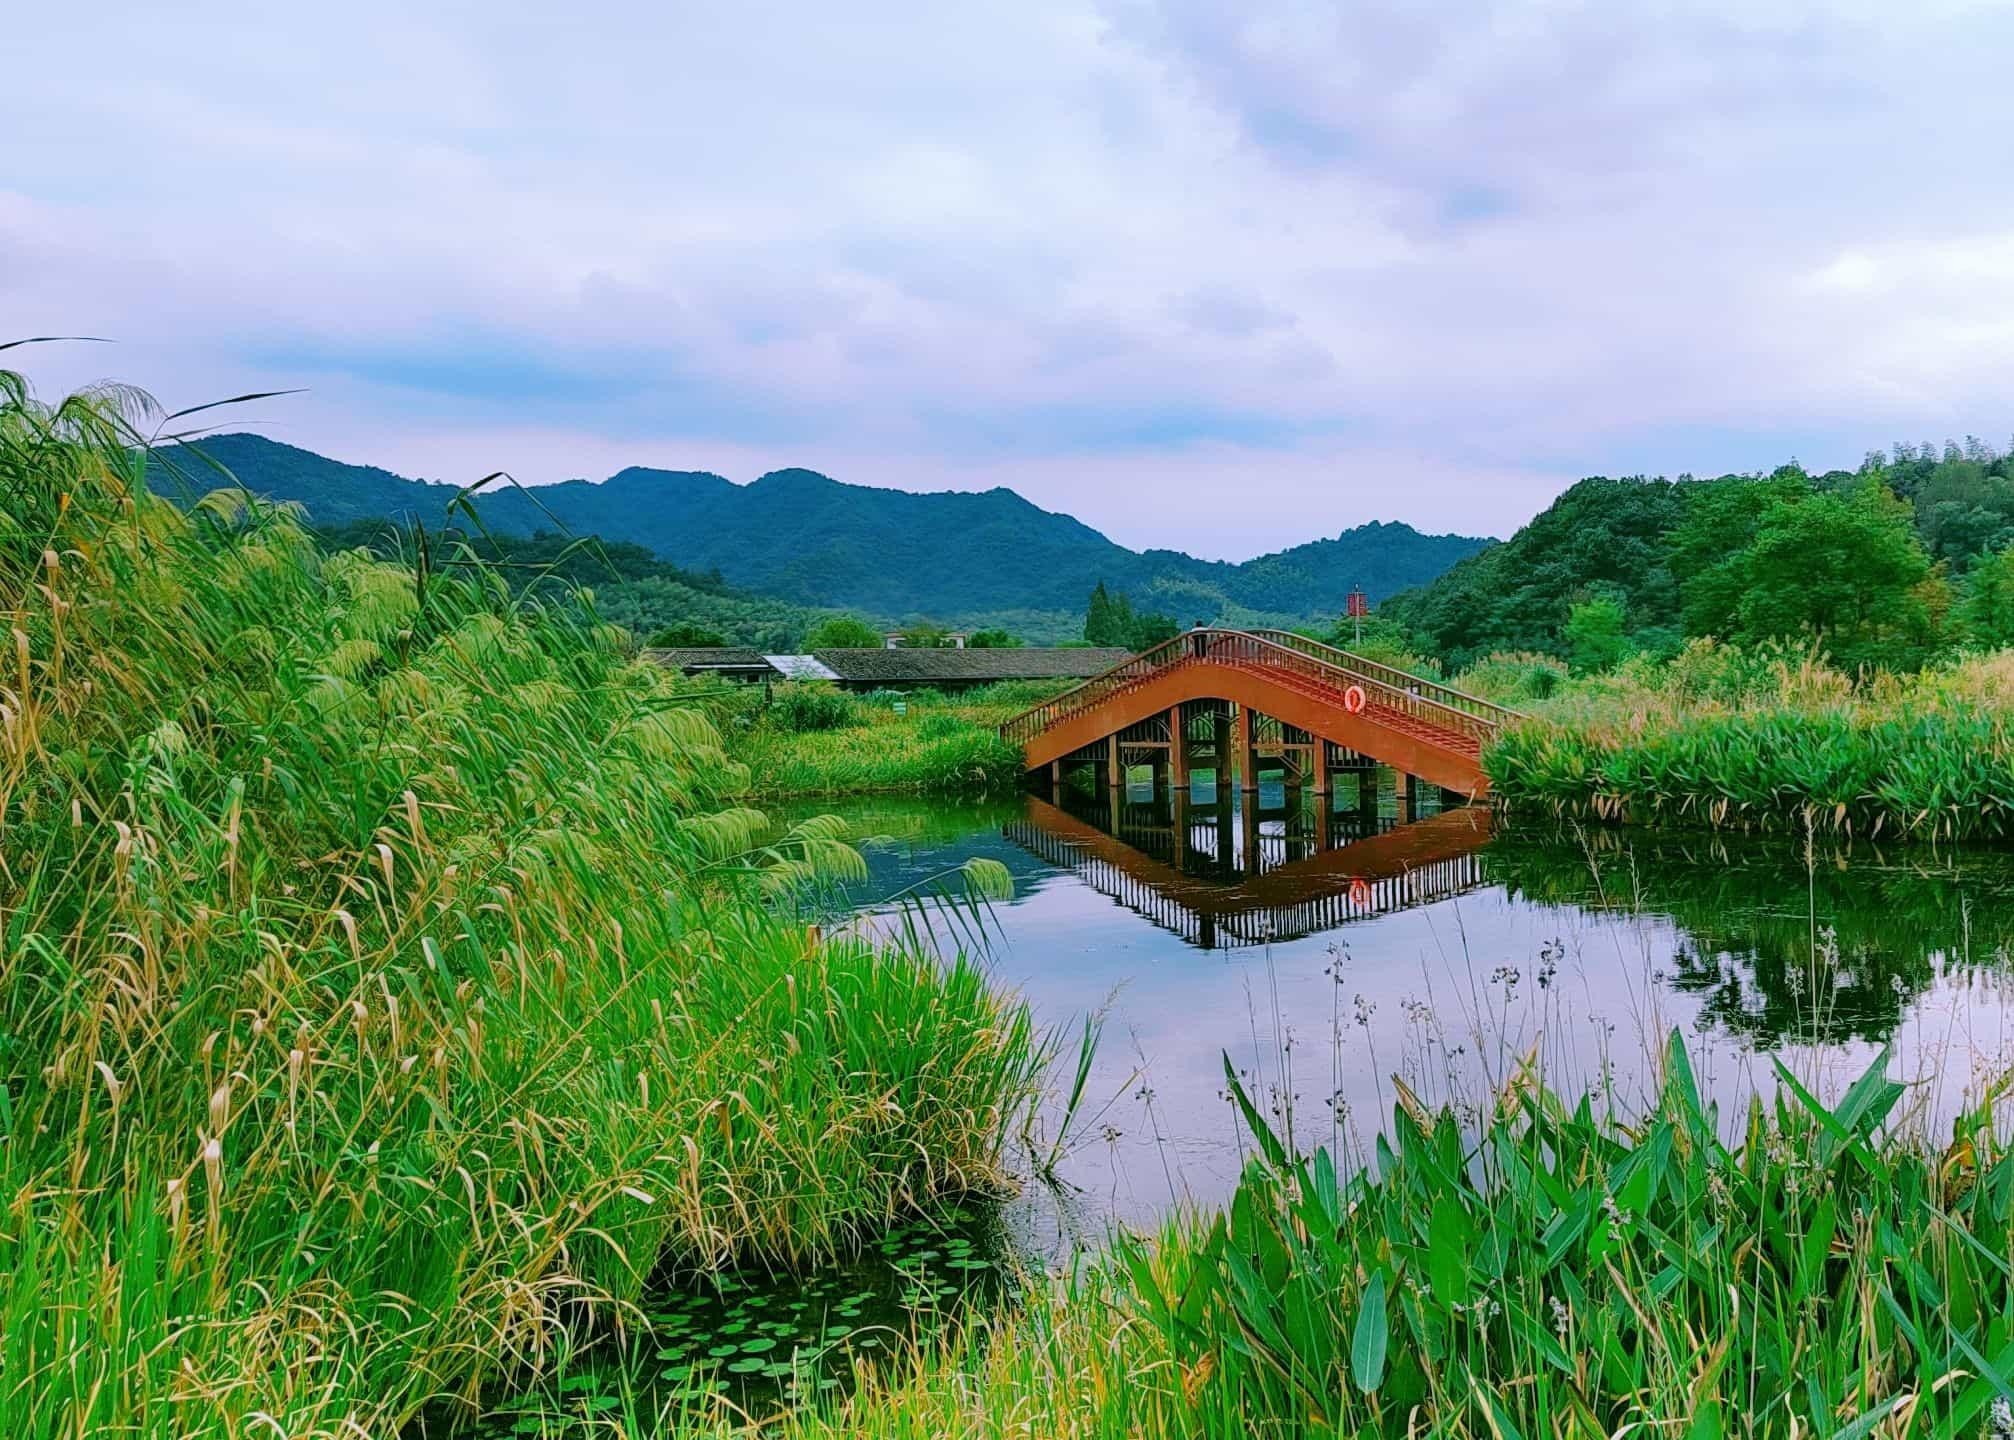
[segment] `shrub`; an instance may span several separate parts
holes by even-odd
[[[1549,698],[1557,693],[1568,677],[1567,664],[1554,656],[1528,652],[1497,652],[1485,657],[1456,678],[1455,685],[1459,689],[1502,705],[1513,707]]]
[[[850,696],[830,685],[816,682],[792,682],[776,687],[768,710],[773,724],[790,733],[806,733],[848,728],[861,723],[858,707]]]

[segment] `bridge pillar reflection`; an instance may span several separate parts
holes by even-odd
[[[1247,875],[1255,875],[1259,872],[1260,854],[1259,808],[1256,786],[1243,790],[1240,803],[1240,835],[1242,851],[1242,868]]]

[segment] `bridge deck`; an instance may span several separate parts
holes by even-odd
[[[1144,721],[1197,700],[1221,702],[1266,715],[1451,790],[1479,797],[1489,788],[1480,760],[1482,747],[1515,713],[1441,684],[1282,631],[1192,630],[1008,721],[1000,733],[1023,747],[1025,763],[1031,770],[1061,759]]]

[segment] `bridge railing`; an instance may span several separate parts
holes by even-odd
[[[1193,663],[1211,663],[1287,672],[1340,693],[1354,685],[1362,689],[1368,702],[1480,742],[1492,738],[1516,713],[1433,681],[1287,633],[1205,629],[1182,633],[1003,723],[999,733],[1011,742],[1025,744],[1060,720],[1103,703],[1173,667]]]
[[[1441,683],[1289,631],[1267,629],[1251,632],[1275,644],[1304,653],[1360,675],[1371,677],[1383,685],[1428,699],[1443,709],[1459,711],[1492,722],[1498,729],[1518,718],[1517,712]]]
[[[1137,654],[1120,664],[1002,723],[999,734],[1011,742],[1024,744],[1061,718],[1095,705],[1153,677],[1165,669],[1186,659],[1194,630]]]

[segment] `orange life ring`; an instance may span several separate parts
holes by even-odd
[[[1371,901],[1371,890],[1367,883],[1361,878],[1352,878],[1349,889],[1349,899],[1352,904],[1361,908],[1368,907]]]
[[[1344,691],[1343,702],[1346,712],[1354,714],[1359,713],[1365,708],[1367,697],[1362,687],[1356,684],[1352,684]]]

